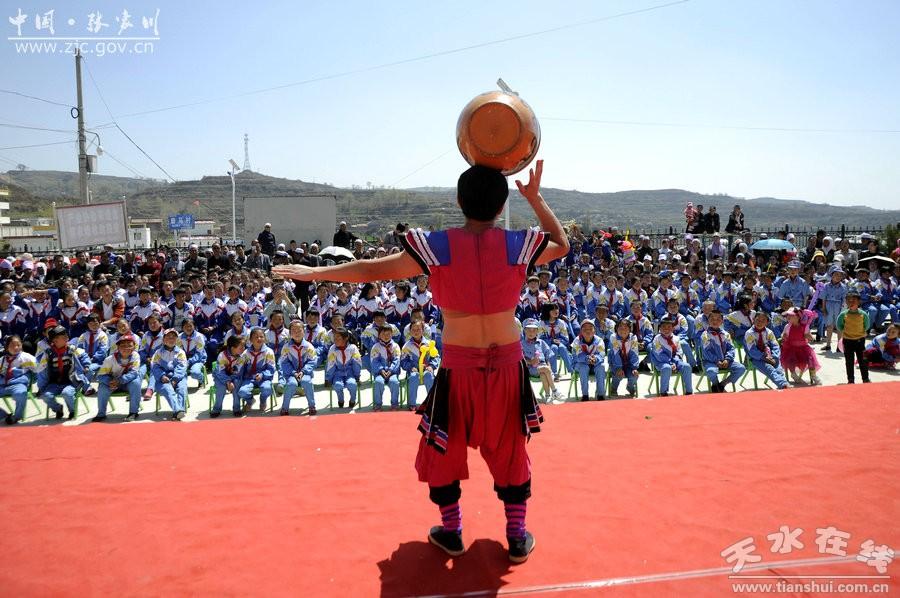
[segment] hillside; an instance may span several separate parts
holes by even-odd
[[[677,189],[624,191],[608,193],[587,193],[571,190],[547,188],[542,192],[562,221],[578,221],[589,229],[615,225],[637,231],[683,229],[683,208],[687,201],[706,206],[716,205],[722,217],[723,229],[731,208],[736,203],[742,204],[748,226],[759,229],[811,227],[875,227],[900,221],[900,210],[878,210],[863,206],[849,207],[767,197],[748,199],[721,195],[705,195]],[[243,197],[325,194],[337,196],[339,217],[346,219],[360,232],[380,232],[402,221],[417,226],[450,226],[462,222],[455,200],[455,189],[432,187],[410,189],[348,189],[242,171],[236,177],[236,210],[239,229],[243,222]],[[94,175],[91,181],[93,202],[112,201],[127,196],[129,217],[162,218],[176,212],[191,212],[199,219],[214,219],[223,224],[231,221],[231,179],[227,176],[206,176],[198,180],[167,183],[158,180]],[[77,173],[50,171],[10,171],[6,176],[11,182],[11,216],[16,217],[50,213],[50,202],[73,203],[77,194]],[[534,219],[526,203],[511,190],[513,226],[531,224]]]

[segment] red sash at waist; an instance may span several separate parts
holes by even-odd
[[[523,358],[521,343],[517,342],[503,345],[495,345],[485,348],[478,348],[453,345],[444,345],[441,357],[441,367],[447,369],[481,368],[494,369],[519,363]]]

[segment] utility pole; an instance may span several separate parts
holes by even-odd
[[[90,199],[88,193],[88,158],[86,152],[86,140],[84,128],[84,113],[82,93],[81,62],[82,58],[80,50],[76,49],[75,55],[76,73],[77,103],[77,116],[78,134],[79,154],[78,158],[79,176],[79,184],[80,196],[83,203],[90,204]]]

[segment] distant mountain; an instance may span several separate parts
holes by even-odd
[[[900,210],[879,210],[863,206],[849,207],[767,197],[748,199],[721,194],[705,195],[677,189],[624,191],[609,193],[589,193],[545,187],[543,194],[562,221],[576,221],[589,228],[604,228],[614,225],[634,231],[684,229],[683,210],[687,202],[717,207],[724,226],[734,203],[742,204],[747,225],[755,229],[826,227],[877,227],[900,222]],[[462,220],[455,198],[455,188],[423,187],[411,189],[350,189],[269,176],[249,171],[236,174],[236,210],[239,230],[243,223],[243,197],[325,194],[336,196],[339,218],[346,219],[359,232],[381,233],[399,222],[439,228],[459,224]],[[129,217],[160,218],[178,212],[192,213],[199,219],[213,219],[224,225],[231,222],[231,179],[227,176],[205,176],[198,180],[169,183],[157,180],[93,175],[90,184],[93,202],[118,200],[126,195]],[[3,178],[11,182],[11,217],[50,213],[50,201],[68,205],[77,201],[78,173],[52,171],[9,171]],[[514,227],[532,224],[535,218],[526,203],[512,190],[511,216]]]

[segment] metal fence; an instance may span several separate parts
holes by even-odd
[[[825,230],[825,235],[835,240],[840,239],[848,239],[852,248],[857,249],[864,248],[860,237],[865,233],[877,238],[882,237],[884,233],[884,226],[862,228],[842,226],[838,228],[808,227],[799,227],[795,228],[787,226],[777,229],[752,229],[753,241],[759,240],[762,234],[766,234],[769,238],[779,238],[780,233],[792,233],[795,237],[794,244],[798,251],[803,250],[807,245],[809,237],[816,237],[818,230]],[[683,245],[686,233],[671,226],[667,230],[658,229],[649,231],[630,231],[629,239],[637,243],[637,239],[642,235],[649,237],[651,246],[659,249],[663,240],[668,240],[674,237],[678,245]],[[733,243],[742,241],[742,233],[727,233],[721,232],[721,237],[730,248]],[[706,247],[712,239],[712,234],[694,235],[694,238],[700,239],[702,246]]]

